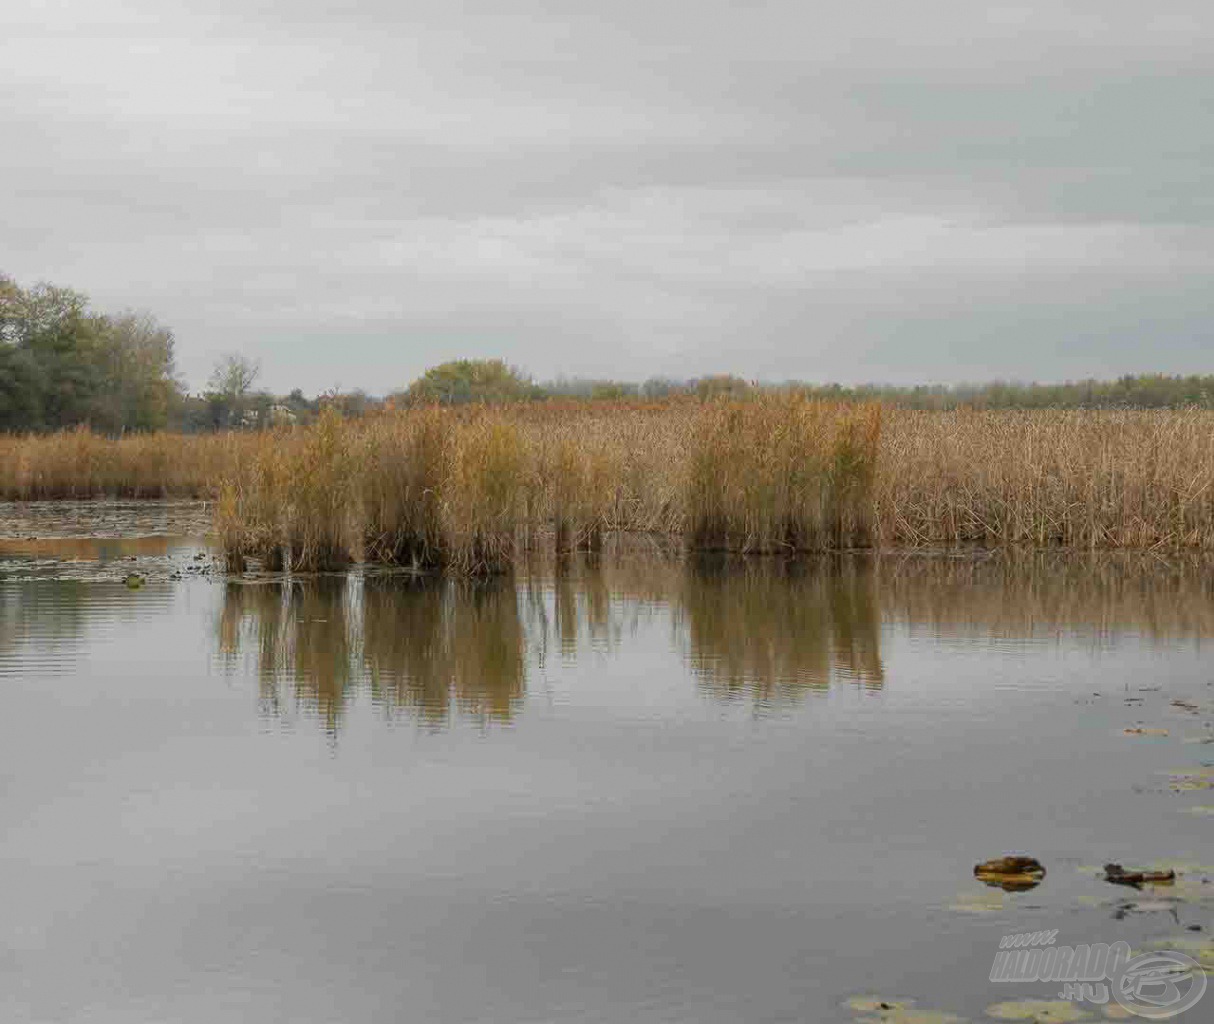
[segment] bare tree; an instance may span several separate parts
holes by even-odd
[[[244,398],[251,390],[260,374],[261,367],[258,361],[237,353],[230,353],[217,360],[209,380],[209,390],[235,402]]]
[[[242,426],[248,408],[252,390],[260,372],[260,365],[257,361],[236,353],[230,353],[218,360],[210,377],[208,398],[215,426]]]

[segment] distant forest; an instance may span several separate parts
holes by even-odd
[[[759,383],[728,375],[683,379],[652,378],[643,382],[567,379],[539,383],[500,360],[457,360],[434,367],[403,389],[385,396],[336,391],[308,397],[298,388],[282,396],[257,387],[259,364],[236,353],[219,359],[204,390],[190,394],[176,374],[173,332],[146,313],[96,313],[83,293],[45,283],[26,289],[0,273],[0,431],[35,432],[83,426],[108,434],[165,429],[189,433],[231,429],[261,429],[280,424],[310,422],[327,403],[348,416],[359,416],[389,405],[525,401],[557,399],[592,401],[740,396],[759,390],[799,390],[821,398],[878,400],[907,408],[947,409],[965,406],[987,409],[1075,408],[1080,409],[1214,407],[1214,375],[1128,375],[1112,381],[1087,380],[1057,384],[995,382],[979,384],[902,386],[821,384],[796,381]]]

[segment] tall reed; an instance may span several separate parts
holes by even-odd
[[[495,415],[483,415],[456,425],[449,475],[440,490],[447,556],[446,561],[459,571],[471,575],[484,575],[505,572],[513,563],[520,529],[527,525],[523,518],[528,453],[517,425]]]
[[[432,568],[441,564],[444,553],[442,511],[442,493],[449,463],[451,433],[439,409],[422,409],[406,416],[394,416],[366,432],[362,479],[364,534],[367,556],[376,562]]]
[[[953,544],[1152,548],[1214,548],[1214,414],[1199,410],[1120,412],[1070,411],[982,412],[962,411],[941,413],[898,413],[881,447],[875,500],[879,542],[885,545]]]
[[[252,435],[219,434],[200,436],[186,436],[163,433],[137,434],[112,440],[83,428],[44,435],[0,435],[0,500],[87,499],[105,497],[141,498],[212,497],[239,451],[256,442]]]
[[[699,548],[765,552],[811,550],[868,544],[871,534],[871,500],[880,431],[879,407],[825,403],[793,395],[714,403],[706,407],[694,427],[685,500],[692,546]]]
[[[158,434],[110,440],[80,431],[38,436],[0,436],[0,495],[9,499],[190,496],[217,497],[216,530],[234,568],[252,557],[268,568],[337,568],[352,558],[477,574],[504,571],[530,549],[595,547],[607,532],[656,532],[684,538],[690,547],[759,552],[786,552],[868,545],[885,548],[948,545],[1214,550],[1214,411],[1144,411],[918,412],[760,392],[747,398],[665,402],[537,403],[487,408],[408,409],[345,422],[328,412],[318,424],[266,433],[184,437]]]

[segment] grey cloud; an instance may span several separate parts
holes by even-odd
[[[262,358],[272,385],[394,387],[433,361],[463,354],[500,354],[539,373],[697,373],[723,369],[774,377],[964,379],[985,373],[1045,379],[1134,369],[1199,370],[1209,351],[1210,308],[1203,289],[1214,261],[1214,203],[1207,183],[1214,138],[1205,127],[1214,98],[1214,17],[1203,3],[1041,3],[993,8],[969,3],[618,3],[502,4],[69,2],[54,8],[17,1],[0,12],[2,270],[26,281],[45,277],[80,287],[108,306],[148,306],[176,328],[184,370],[198,384],[215,354],[241,345]]]

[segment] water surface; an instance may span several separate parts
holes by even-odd
[[[1201,782],[1214,756],[1208,640],[1214,636],[1214,576],[1204,563],[1106,557],[846,557],[800,562],[703,560],[634,549],[531,567],[512,579],[477,584],[372,572],[296,579],[209,574],[198,542],[161,536],[0,547],[0,766],[6,809],[0,852],[6,905],[0,919],[0,1020],[85,1022],[344,1021],[853,1021],[847,999],[868,992],[980,1020],[989,1003],[1052,996],[1059,986],[998,986],[987,979],[1002,934],[1059,928],[1059,943],[1210,939],[1212,795]],[[1005,894],[973,880],[974,862],[1016,850],[1039,857],[1049,872],[1036,890]],[[1189,865],[1173,891],[1142,893],[1100,881],[1090,866],[1160,860]],[[148,579],[134,591],[122,579],[133,570]],[[1132,727],[1167,730],[1167,735],[1124,735]]]

